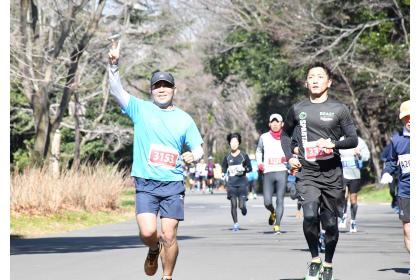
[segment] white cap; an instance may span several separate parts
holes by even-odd
[[[273,119],[277,119],[277,121],[282,122],[283,120],[282,116],[280,114],[276,113],[272,114],[271,113],[269,120],[271,123]]]

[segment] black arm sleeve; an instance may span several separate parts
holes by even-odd
[[[340,117],[340,125],[342,129],[343,134],[346,138],[335,143],[335,148],[338,149],[348,149],[357,147],[358,143],[358,139],[355,125],[354,124],[349,111],[347,107],[345,105],[342,112],[342,114]]]
[[[245,160],[245,164],[244,169],[245,167],[245,172],[248,173],[252,171],[252,167],[251,162],[248,155],[246,153],[244,156]]]
[[[288,160],[293,156],[293,152],[291,148],[292,141],[291,138],[293,134],[294,129],[296,125],[296,122],[294,116],[294,105],[289,111],[283,127],[281,138],[281,144],[287,160]]]
[[[300,136],[297,129],[296,130],[296,126],[295,129],[294,129],[292,138],[291,143],[291,149],[294,154],[294,148],[297,147],[299,148],[299,144],[301,140],[300,141]]]

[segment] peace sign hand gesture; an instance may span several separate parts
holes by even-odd
[[[112,39],[112,44],[111,48],[108,53],[109,61],[110,64],[112,65],[116,65],[118,64],[118,60],[120,55],[120,46],[121,40],[115,41],[115,39]]]

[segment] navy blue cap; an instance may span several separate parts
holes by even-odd
[[[158,82],[160,81],[164,81],[168,82],[173,85],[175,85],[175,81],[173,75],[168,72],[164,72],[158,71],[160,72],[154,72],[151,78],[151,86],[152,86]]]

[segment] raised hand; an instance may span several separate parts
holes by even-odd
[[[118,64],[118,60],[120,55],[120,48],[121,40],[112,39],[111,41],[112,43],[111,48],[108,53],[109,61],[110,65],[114,65]]]

